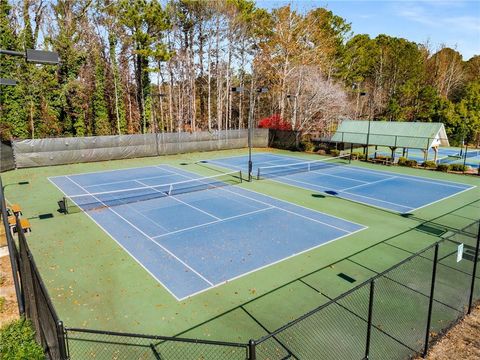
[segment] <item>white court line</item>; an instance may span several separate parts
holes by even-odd
[[[213,221],[197,225],[185,228],[156,236],[152,237],[154,239],[160,238],[166,236],[183,232],[193,229],[203,227],[209,225],[218,223],[233,219],[239,218],[253,214],[273,209],[275,209],[276,208],[272,206],[267,208],[260,209],[245,213],[229,217]]]
[[[343,192],[344,191],[353,189],[374,184],[375,184],[386,181],[397,178],[394,176],[392,177],[375,181],[371,182],[367,182],[363,184],[342,189],[341,191]]]
[[[227,189],[222,187],[217,188],[218,189],[232,194],[241,197],[269,206],[267,208],[251,212],[251,213],[273,209],[277,209],[331,227],[346,233],[346,234],[310,248],[294,254],[257,268],[251,270],[229,279],[213,285],[210,281],[206,281],[212,286],[190,294],[182,298],[178,298],[168,287],[149,270],[113,236],[106,230],[94,219],[86,211],[85,214],[97,224],[104,231],[143,268],[167,290],[177,301],[181,301],[214,288],[252,273],[276,264],[314,249],[366,229],[369,227],[351,221],[347,222],[360,227],[357,231],[349,231],[302,215],[276,206],[262,201]],[[338,219],[345,222],[347,221],[332,215],[328,215],[306,207],[286,201],[274,198],[268,195],[259,193],[252,190],[247,191],[258,194],[264,197],[270,198],[279,202],[293,205],[304,209],[322,214],[329,217]],[[161,168],[165,171],[190,179],[198,179],[198,178],[190,176],[167,169]],[[158,246],[163,247],[128,221],[125,221],[135,228]],[[124,218],[113,210],[107,207],[111,211],[124,220]],[[53,184],[62,192],[63,192],[55,183]],[[165,166],[175,169],[175,168],[165,164]],[[85,191],[79,184],[75,184]],[[174,258],[178,259],[178,257],[173,255]],[[73,179],[68,179],[74,183]],[[210,191],[215,189],[206,189]],[[243,214],[243,216],[248,214]]]
[[[169,195],[168,197],[173,199],[196,210],[201,212],[205,214],[218,220],[222,220],[220,218],[201,209],[190,204],[179,199],[172,195]],[[135,181],[137,182],[148,187],[153,189],[155,191],[164,194],[164,193],[140,181]]]
[[[139,180],[143,180],[154,179],[159,178],[172,176],[169,174],[164,174],[166,175],[153,176],[151,177],[137,178],[129,180],[125,180],[113,182],[104,183],[100,183],[92,185],[88,185],[82,186],[85,188],[89,188],[93,187],[100,186],[115,184],[129,182],[133,182]],[[71,176],[73,175],[68,175]],[[158,184],[161,185],[163,184]]]
[[[272,206],[279,210],[310,220],[330,227],[334,228],[343,232],[348,232],[348,230],[343,229],[327,223],[311,218],[280,207],[274,206],[276,205],[269,204],[260,200],[249,197],[245,195],[233,192],[223,187],[219,187],[218,190],[226,191],[233,194],[249,199],[267,206]],[[347,221],[343,219],[337,218],[343,221],[352,223],[354,222]],[[317,211],[319,213],[330,217],[330,215],[322,213]],[[260,195],[266,196],[271,198],[273,197],[266,195],[262,194]],[[302,207],[311,211],[316,211],[311,209]],[[194,178],[185,175],[182,176],[188,177],[194,179]],[[301,206],[294,204],[290,203],[290,204],[301,207]],[[282,201],[284,200],[275,199],[278,201]],[[251,192],[255,192],[256,191],[247,190]],[[364,225],[356,224],[362,226]],[[259,194],[261,193],[256,192]]]
[[[477,186],[472,186],[474,187],[467,188],[461,191],[448,196],[441,199],[439,199],[430,203],[426,204],[416,208],[412,209],[412,211],[415,211],[421,209],[430,205],[444,200],[460,194],[467,191],[471,190]]]
[[[244,167],[240,166],[232,165],[227,164],[220,161],[208,161],[207,163],[215,165],[228,169],[234,168],[240,170],[244,170]]]
[[[124,245],[120,242],[108,231],[87,212],[85,210],[83,213],[91,220],[102,230],[116,242],[118,246],[119,246],[137,262],[137,264],[141,267],[159,283],[178,301],[181,301],[182,299],[177,297],[162,281],[158,278],[138,259],[134,255],[128,251]],[[62,193],[67,196],[68,196],[60,187],[49,178],[47,179]],[[81,207],[77,203],[73,202],[79,207]],[[64,175],[60,177],[65,177]]]
[[[104,203],[100,200],[94,196],[93,197],[99,202],[106,206],[106,208],[115,214],[143,235],[149,239],[158,246],[182,264],[189,269],[203,280],[212,286],[213,284],[201,274],[199,273],[185,262],[178,257],[172,252],[160,244],[156,242],[153,238],[148,235],[132,223],[117,212],[113,208],[109,207]],[[82,189],[88,193],[83,187],[67,176],[66,176],[70,181],[76,185],[81,189]]]
[[[314,187],[326,190],[331,190],[327,187],[311,183],[301,181],[297,180],[289,179],[288,180],[295,182],[306,184]],[[314,189],[309,189],[302,186],[291,184],[287,182],[278,180],[270,179],[268,180],[300,188],[304,190],[312,190]],[[405,208],[410,210],[413,208],[406,206],[387,201],[379,199],[373,198],[369,198],[371,199],[380,202],[388,203],[397,206]],[[360,203],[376,207],[385,210],[385,208],[378,205],[372,204],[367,202],[363,202],[358,200],[353,200]],[[366,198],[370,197],[355,194],[351,193],[345,192],[347,194]],[[341,190],[332,190],[338,193],[344,192]],[[393,209],[389,209],[387,210],[391,210]]]
[[[353,181],[362,183],[362,185],[366,185],[371,183],[370,182],[364,181],[342,176],[319,172],[315,170],[309,172],[314,173],[324,176],[327,176],[344,179]],[[296,174],[291,174],[294,175]]]
[[[464,189],[466,185],[471,187],[473,185],[464,184],[450,181],[446,180],[429,180],[426,178],[414,175],[409,175],[391,172],[381,170],[362,168],[357,167],[353,166],[349,166],[348,169],[351,170],[355,170],[363,172],[376,173],[384,174],[390,176],[396,176],[397,178],[408,179],[414,181],[430,183],[437,185],[441,185],[459,188]]]
[[[157,167],[161,169],[162,168],[158,166],[160,165],[145,165],[141,166],[136,166],[127,168],[115,169],[106,169],[95,171],[79,173],[77,173],[66,175],[60,175],[49,177],[48,178],[48,179],[53,178],[60,178],[65,176],[69,176],[86,175],[91,174],[106,173],[120,171],[124,171],[133,169],[137,169],[153,167]],[[162,165],[168,165],[166,164],[159,164]]]
[[[330,243],[364,230],[367,228],[365,227],[362,228],[330,240],[312,247],[290,255],[275,261],[253,269],[241,274],[220,282],[208,288],[203,289],[197,292],[191,294],[179,300],[181,301],[207,291],[225,284],[243,277],[255,272],[266,268],[287,260],[294,257],[305,253],[313,250]]]

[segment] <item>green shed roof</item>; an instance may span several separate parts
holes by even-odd
[[[398,147],[426,149],[436,146],[449,146],[448,140],[443,123],[404,122],[370,121],[370,130],[368,138],[368,144],[393,147]],[[369,121],[353,120],[343,120],[339,125],[337,130],[331,141],[340,142],[362,144],[367,144],[367,136],[369,125]]]

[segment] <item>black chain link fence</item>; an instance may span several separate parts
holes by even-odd
[[[475,222],[463,230],[446,235],[444,239],[412,255],[395,266],[377,275],[371,279],[260,339],[255,342],[254,351],[257,359],[265,360],[280,359],[405,359],[426,354],[430,345],[446,331],[470,312],[475,301],[480,299],[480,290],[477,267],[480,240],[479,233],[480,222]]]
[[[13,230],[6,220],[7,210],[0,178],[0,198],[3,222],[8,236],[14,275],[20,279],[19,298],[20,310],[35,326],[37,341],[43,346],[48,359],[156,359],[196,359],[247,359],[251,360],[314,359],[403,359],[426,354],[430,345],[466,315],[480,298],[480,282],[478,268],[480,239],[479,232],[480,220],[459,231],[450,231],[442,235],[443,239],[416,253],[394,266],[265,336],[247,343],[237,343],[123,333],[64,327],[54,308],[31,253],[18,216],[15,224],[18,241],[18,249],[11,234]]]
[[[18,235],[18,260],[21,285],[25,307],[25,316],[32,321],[34,327],[37,342],[42,345],[48,359],[64,359],[66,355],[63,324],[58,317],[52,303],[29,248],[20,222],[20,218],[16,216],[16,228]]]
[[[81,329],[67,328],[65,334],[68,346],[68,350],[70,359],[92,359],[107,360],[114,359],[118,360],[143,359],[206,359],[219,360],[223,359],[244,360],[248,358],[248,344],[242,344],[223,342],[143,335]]]

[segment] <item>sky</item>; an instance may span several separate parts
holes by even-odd
[[[344,18],[352,27],[354,34],[368,34],[372,37],[382,34],[404,38],[419,43],[428,43],[433,52],[443,44],[460,52],[466,61],[474,55],[480,55],[480,0],[421,0],[417,1],[401,0],[301,0],[257,0],[257,6],[270,9],[291,3],[298,11],[304,12],[317,7],[326,7],[335,14]]]

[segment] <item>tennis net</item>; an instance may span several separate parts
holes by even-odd
[[[333,167],[346,165],[350,163],[350,154],[314,161],[303,162],[288,164],[268,166],[262,167],[258,167],[257,172],[257,179],[262,179],[283,176],[289,175],[297,173],[306,172],[330,168]]]
[[[242,182],[242,175],[240,170],[234,172],[224,173],[212,176],[193,179],[173,183],[154,185],[149,185],[145,184],[138,187],[125,189],[91,193],[67,196],[63,198],[66,213],[73,213],[81,211],[99,210],[100,209],[144,201],[198,191],[213,189],[225,186],[238,184]]]

